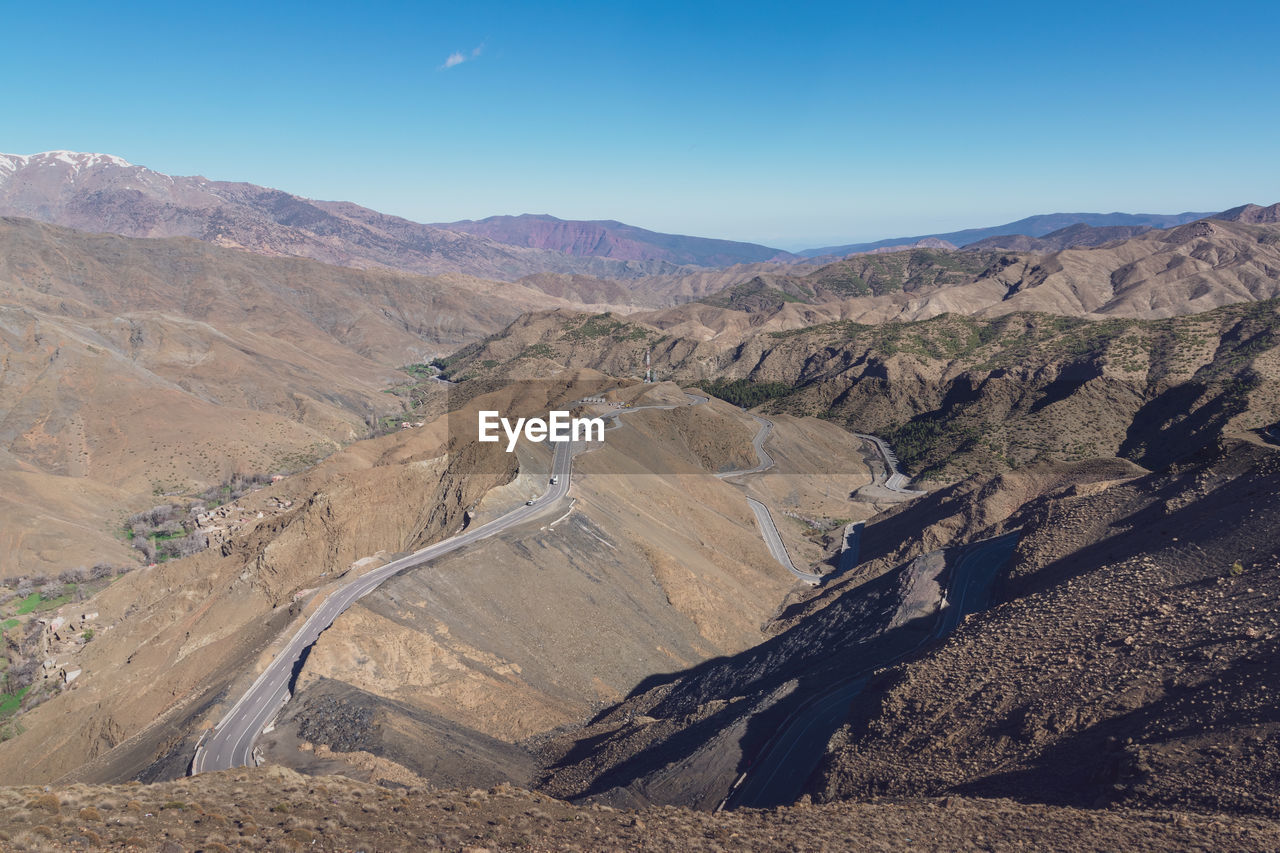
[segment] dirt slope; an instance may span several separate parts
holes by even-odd
[[[36,788],[0,788],[0,841],[17,851],[104,849],[206,850],[213,851],[272,848],[334,850],[619,849],[652,851],[745,849],[992,850],[1033,848],[1048,851],[1211,849],[1262,851],[1280,846],[1280,829],[1273,821],[1151,811],[1116,810],[1103,812],[960,798],[863,804],[806,805],[766,812],[743,811],[715,815],[674,808],[622,812],[605,807],[576,807],[546,796],[503,785],[484,790],[388,789],[333,776],[312,779],[275,767],[248,771],[211,773],[194,779],[151,786],[73,786],[46,791]]]
[[[33,572],[53,574],[101,559],[129,558],[113,535],[127,514],[151,507],[162,493],[193,494],[233,475],[295,470],[366,434],[379,418],[401,408],[384,390],[409,378],[393,368],[419,361],[490,331],[532,306],[545,306],[550,297],[522,287],[462,278],[430,279],[404,274],[336,268],[308,261],[265,258],[185,240],[132,240],[9,219],[0,221],[0,480],[27,497],[8,514],[0,536],[0,577]]]
[[[304,602],[363,557],[416,548],[459,528],[467,507],[515,473],[502,458],[488,459],[475,448],[446,454],[444,422],[355,444],[306,473],[244,497],[234,505],[245,522],[221,547],[128,574],[92,599],[97,629],[91,642],[66,644],[57,651],[58,662],[84,670],[70,688],[16,718],[18,735],[0,743],[0,759],[5,781],[48,781],[70,774],[86,779],[134,778],[159,761],[157,772],[184,772],[198,720],[218,719],[226,697],[234,696],[254,677],[257,657],[302,611]],[[169,766],[161,759],[173,750],[177,756]],[[286,511],[277,510],[277,500],[292,502]],[[63,616],[85,607],[71,603]]]
[[[433,761],[469,751],[468,729],[478,749],[491,738],[526,747],[560,727],[577,726],[654,674],[679,671],[716,656],[735,653],[762,640],[761,630],[796,583],[767,552],[742,489],[707,475],[707,471],[755,464],[750,444],[757,424],[720,401],[701,406],[633,412],[609,433],[606,446],[583,455],[575,466],[572,510],[560,520],[486,542],[389,581],[345,614],[321,639],[303,667],[295,707],[280,728],[273,757],[295,766],[310,766],[310,755],[288,754],[296,740],[307,740],[308,722],[322,715],[332,730],[358,714],[371,713],[382,733],[359,740],[357,750],[390,757],[427,779],[437,779]],[[513,485],[494,490],[477,509],[477,523],[541,490],[546,461],[533,459]],[[804,469],[797,469],[774,499],[776,508],[821,508],[825,486],[804,483]],[[790,448],[808,434],[823,434],[833,449],[841,433],[846,454],[858,443],[831,425],[799,421],[779,426],[778,446]],[[848,493],[869,480],[858,455],[831,477],[838,484],[839,510],[849,513]],[[403,723],[418,713],[457,733],[442,745]],[[504,757],[489,766],[516,782],[530,782],[532,771]],[[326,710],[319,705],[336,681],[350,686],[344,710]],[[821,558],[823,549],[789,531],[788,537]],[[343,752],[344,741],[325,744]]]

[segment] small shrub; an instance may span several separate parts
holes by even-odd
[[[1237,577],[1243,574],[1244,568],[1241,562],[1237,560],[1230,566],[1229,571],[1230,576]]]
[[[179,801],[170,801],[161,806],[161,810],[169,809],[184,810],[187,808],[186,803]]]
[[[26,805],[28,809],[39,809],[55,813],[61,812],[61,801],[57,796],[51,793],[45,793],[38,796]]]
[[[102,822],[103,818],[99,810],[93,807],[84,807],[79,812],[79,816],[81,820],[85,821]]]

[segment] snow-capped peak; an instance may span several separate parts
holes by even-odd
[[[0,154],[0,175],[11,175],[19,169],[29,166],[51,165],[59,163],[71,166],[74,172],[100,165],[109,165],[119,167],[129,167],[133,165],[122,158],[110,154],[77,152],[61,150],[55,150],[30,155]]]

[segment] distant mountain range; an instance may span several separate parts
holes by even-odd
[[[494,216],[476,221],[437,223],[434,227],[485,237],[504,244],[556,251],[579,257],[601,257],[632,261],[666,261],[674,264],[707,267],[723,267],[741,263],[794,260],[797,256],[781,250],[751,243],[660,233],[611,220],[591,221],[562,220],[550,215],[523,214],[518,216]]]
[[[169,176],[110,155],[54,151],[28,156],[0,154],[0,215],[26,217],[87,231],[114,233],[131,237],[191,237],[214,244],[268,255],[304,257],[336,265],[359,268],[382,267],[429,275],[455,272],[508,282],[534,273],[584,274],[617,280],[678,271],[680,266],[660,260],[620,260],[604,257],[580,257],[556,251],[515,246],[471,234],[420,224],[349,203],[316,201],[252,184]]]
[[[382,267],[429,275],[456,272],[505,282],[549,274],[625,282],[647,277],[681,275],[744,264],[822,263],[852,254],[915,248],[973,247],[1035,252],[1096,245],[1190,222],[1213,214],[1057,213],[1033,216],[998,226],[817,248],[793,253],[758,244],[656,232],[612,220],[580,221],[530,214],[424,225],[347,202],[318,201],[251,184],[166,175],[109,154],[52,151],[28,156],[0,154],[0,215],[20,216],[89,231],[114,233],[132,237],[191,237],[215,244],[269,255],[302,257],[354,268]]]
[[[1040,237],[1035,237],[1024,234],[1012,234],[989,237],[964,246],[965,251],[1002,250],[1033,252],[1052,252],[1072,248],[1086,248],[1100,246],[1112,241],[1128,239],[1154,229],[1144,225],[1122,226],[1094,226],[1078,223],[1057,230]]]
[[[1032,216],[1002,225],[949,232],[881,240],[872,242],[823,247],[800,251],[798,255],[808,258],[839,256],[872,251],[888,247],[913,245],[923,240],[934,239],[945,241],[961,248],[990,238],[1008,235],[1024,235],[1028,237],[1041,237],[1074,225],[1081,224],[1097,227],[1139,227],[1144,229],[1167,228],[1215,215],[1211,212],[1185,212],[1177,214],[1075,213],[1052,213]]]

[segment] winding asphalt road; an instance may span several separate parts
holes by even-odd
[[[332,593],[311,616],[198,747],[191,768],[191,774],[254,764],[253,751],[258,734],[290,699],[289,687],[302,654],[335,619],[355,602],[395,574],[504,531],[542,514],[567,495],[571,481],[573,455],[585,448],[585,442],[565,442],[556,444],[551,471],[558,481],[530,505],[523,505],[502,516],[474,529],[434,544],[365,574]]]
[[[791,560],[767,506],[758,500],[749,497],[745,499],[753,511],[760,527],[766,544],[774,558],[791,573],[798,578],[812,585],[821,584],[823,576],[801,571],[795,567]]]
[[[330,594],[208,735],[201,738],[191,765],[191,775],[207,771],[255,765],[254,748],[257,737],[290,699],[290,685],[304,653],[337,618],[356,601],[371,592],[393,575],[502,532],[543,514],[567,496],[571,482],[573,457],[587,448],[587,442],[564,442],[556,445],[551,472],[557,482],[531,504],[523,505],[479,527],[429,546],[372,571]],[[646,409],[675,409],[676,404],[633,407],[613,416]],[[686,394],[691,406],[709,402],[705,396]]]
[[[769,453],[765,450],[764,445],[771,433],[774,425],[772,421],[757,415],[751,414],[749,415],[761,426],[753,440],[753,448],[759,462],[755,467],[717,473],[715,476],[721,479],[762,472],[774,466],[775,462]]]
[[[909,489],[905,487],[911,480],[900,472],[896,455],[884,440],[872,435],[853,433],[858,437],[871,442],[876,446],[886,464],[888,475],[882,488],[905,495],[916,496],[927,494],[923,491]]]
[[[823,579],[821,575],[801,571],[795,567],[787,551],[768,507],[756,499],[748,497],[746,499],[754,514],[767,547],[778,562],[797,578],[812,585],[819,585]],[[722,479],[763,472],[773,467],[775,462],[764,446],[772,431],[774,424],[769,419],[753,414],[749,414],[760,426],[753,440],[753,446],[758,462],[755,467],[718,473],[714,476]]]
[[[869,662],[860,672],[839,681],[802,703],[783,721],[772,738],[763,748],[751,768],[740,776],[719,809],[745,807],[765,808],[795,802],[823,755],[830,737],[847,717],[850,705],[869,683],[872,671],[898,662],[918,652],[922,647],[951,633],[964,616],[985,609],[988,605],[995,576],[1008,560],[1017,544],[1019,534],[1011,533],[967,546],[950,573],[950,584],[938,614],[936,628],[915,647],[890,659]]]
[[[552,473],[558,480],[541,497],[479,527],[434,544],[365,574],[330,594],[214,728],[200,739],[191,766],[191,775],[207,771],[255,765],[254,748],[259,735],[291,698],[290,686],[304,653],[345,610],[395,574],[513,528],[551,509],[567,495],[571,482],[573,457],[587,448],[586,442],[558,443],[553,456]],[[796,577],[811,583],[820,583],[822,577],[797,570],[791,562],[767,507],[749,498],[771,554]],[[752,443],[759,461],[755,467],[717,474],[722,478],[762,472],[775,464],[763,446],[773,428],[772,421],[752,415],[761,426]],[[646,409],[677,409],[677,404],[637,407],[613,414],[616,423],[619,414]],[[709,402],[706,396],[686,394],[692,406]]]

